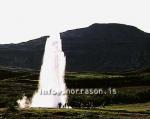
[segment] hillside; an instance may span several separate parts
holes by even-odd
[[[131,71],[148,68],[150,67],[150,34],[143,31],[135,27],[121,24],[94,24],[89,27],[71,30],[61,33],[62,43],[62,48],[65,53],[67,60],[66,70],[70,72],[74,71],[76,72],[85,71],[108,72],[118,72]],[[18,68],[29,69],[40,70],[41,65],[44,51],[45,43],[48,36],[43,37],[26,42],[17,44],[10,44],[0,45],[0,67],[14,67]]]
[[[147,67],[146,68],[150,66],[150,34],[144,32],[136,28],[136,27],[119,24],[94,24],[86,28],[71,30],[61,34],[62,36],[63,41],[62,43],[63,49],[67,57],[67,68],[66,66],[67,71],[104,71],[108,72],[117,71],[126,71],[139,69],[143,68]]]
[[[17,68],[30,69],[35,70],[33,69],[39,70],[41,66],[42,62],[43,56],[46,40],[48,36],[44,36],[46,37],[43,37],[26,42],[24,42],[17,44],[1,44],[0,47],[0,66],[2,67]]]

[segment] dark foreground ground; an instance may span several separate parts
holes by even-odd
[[[123,72],[118,73],[104,72],[99,73],[97,72],[70,72],[66,73],[65,81],[69,89],[73,88],[77,89],[78,88],[82,88],[86,89],[91,88],[101,88],[107,92],[109,88],[117,90],[115,94],[105,93],[97,95],[96,94],[92,95],[83,94],[77,95],[69,95],[68,104],[74,108],[72,109],[40,109],[42,108],[34,109],[26,109],[22,110],[18,109],[16,101],[22,98],[23,95],[26,95],[30,99],[38,86],[38,82],[39,72],[31,71],[17,70],[5,68],[1,68],[0,73],[0,118],[17,119],[23,118],[24,119],[35,119],[39,118],[44,119],[78,119],[82,118],[91,119],[133,119],[150,119],[150,69],[142,69],[137,71]],[[89,103],[92,103],[92,108]]]

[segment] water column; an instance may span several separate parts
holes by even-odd
[[[32,99],[31,106],[32,107],[47,107],[54,108],[58,107],[58,103],[61,102],[63,106],[67,101],[67,95],[64,95],[64,93],[66,89],[64,78],[65,71],[66,59],[62,50],[61,40],[60,37],[59,33],[55,35],[54,34],[50,36],[51,37],[47,39],[44,56],[43,60],[43,64],[41,68],[39,83],[38,91],[34,94]]]

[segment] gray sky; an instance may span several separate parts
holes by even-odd
[[[150,9],[150,5],[149,0],[0,0],[0,43],[16,43],[29,40],[40,37],[45,35],[49,35],[55,32],[60,32],[72,29],[84,27],[91,25],[93,23],[121,23],[135,26],[147,32],[150,32],[150,15],[149,13]]]

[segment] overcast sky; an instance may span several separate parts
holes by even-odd
[[[66,30],[84,27],[91,25],[93,23],[121,23],[135,26],[147,32],[150,32],[150,5],[149,0],[0,0],[0,43],[16,43],[32,39],[51,34],[57,31],[61,32]]]

